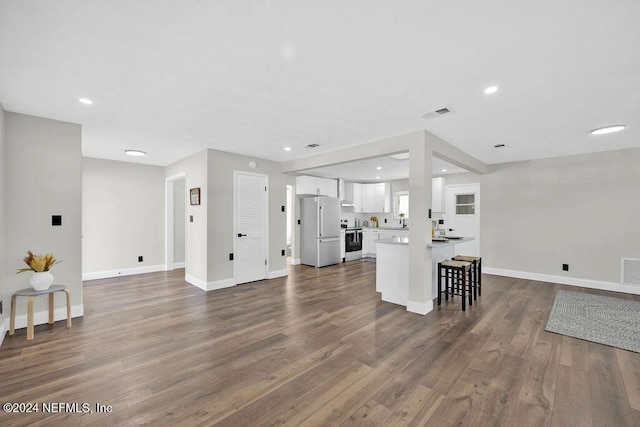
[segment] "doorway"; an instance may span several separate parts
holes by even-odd
[[[234,251],[235,255],[234,264],[234,274],[236,284],[251,282],[267,278],[268,262],[268,254],[267,250],[268,232],[267,201],[268,176],[264,175],[235,171],[234,176]]]
[[[473,184],[453,185],[446,185],[446,213],[445,223],[447,234],[466,237],[473,237],[475,240],[456,245],[456,251],[460,254],[472,256],[480,256],[480,217],[481,211],[480,206],[480,183]]]
[[[186,174],[183,173],[166,179],[165,198],[166,203],[165,210],[165,270],[169,271],[178,268],[185,268],[186,264],[186,247],[185,243],[186,239]]]

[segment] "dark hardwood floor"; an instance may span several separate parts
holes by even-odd
[[[423,316],[409,313],[402,307],[381,301],[375,290],[375,263],[354,262],[319,269],[292,265],[289,277],[258,282],[206,293],[184,282],[184,270],[86,282],[84,289],[85,316],[66,329],[64,322],[36,327],[35,339],[27,342],[25,328],[5,338],[0,353],[0,392],[2,402],[36,402],[89,403],[93,413],[0,413],[0,425],[217,425],[234,426],[285,425],[546,426],[640,426],[640,354],[546,332],[544,328],[557,289],[568,289],[640,300],[638,297],[488,275],[483,276],[483,294],[469,310],[461,312],[458,298]],[[96,413],[95,403],[112,406],[111,412]]]

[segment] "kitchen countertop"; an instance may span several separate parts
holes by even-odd
[[[444,242],[433,242],[426,245],[426,247],[433,248],[438,248],[450,246],[474,240],[476,239],[472,237],[463,237],[458,239],[451,239]],[[409,238],[402,236],[393,236],[395,237],[383,238],[376,240],[376,243],[381,244],[409,245]]]
[[[374,230],[382,230],[401,231],[409,231],[409,227],[404,228],[400,227],[383,227],[385,226],[377,227],[373,227],[370,226],[366,227],[362,227],[363,229]]]

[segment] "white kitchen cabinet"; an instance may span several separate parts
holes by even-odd
[[[341,261],[344,261],[346,256],[346,233],[345,229],[341,229],[340,232],[340,250],[341,252],[340,257]]]
[[[343,203],[353,204],[353,212],[356,213],[363,212],[362,207],[362,190],[361,188],[362,184],[350,182],[351,183],[345,183],[344,190]]]
[[[386,213],[390,212],[390,183],[377,183],[375,184],[361,184],[362,212],[369,213]]]
[[[296,177],[296,195],[319,195],[333,197],[337,197],[337,180],[301,175]]]
[[[398,228],[400,229],[383,229],[379,230],[379,238],[381,239],[385,238],[400,237],[408,237],[410,232],[406,229],[402,229]]]
[[[445,212],[445,206],[446,208],[445,199],[445,179],[442,177],[432,178],[432,212]]]
[[[379,237],[379,230],[373,229],[368,229],[364,228],[363,231],[363,246],[362,250],[363,256],[376,256],[376,241]]]

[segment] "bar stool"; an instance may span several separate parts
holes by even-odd
[[[472,264],[471,270],[472,276],[472,280],[474,284],[474,292],[477,288],[477,295],[481,295],[481,279],[482,259],[481,257],[473,256],[462,255],[458,255],[453,258],[453,260],[471,262]],[[474,293],[474,300],[478,298]]]
[[[441,305],[442,295],[444,292],[446,301],[450,296],[458,295],[462,297],[462,311],[465,311],[466,306],[467,294],[468,292],[468,300],[470,307],[472,304],[472,289],[473,283],[471,280],[467,281],[467,275],[471,275],[471,262],[452,260],[446,260],[438,263],[438,305]],[[445,281],[445,289],[442,288],[442,284],[443,272]]]

